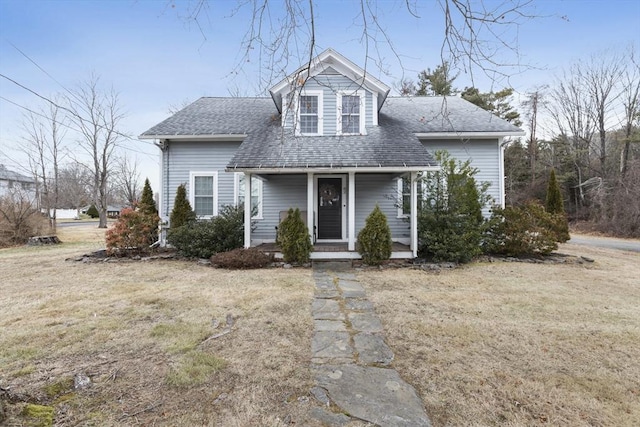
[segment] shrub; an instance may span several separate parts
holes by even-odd
[[[126,208],[122,210],[119,218],[112,228],[108,229],[106,233],[106,239],[107,253],[111,255],[125,255],[148,250],[150,246],[157,240],[158,234],[158,224],[160,219],[157,214],[147,213]]]
[[[358,234],[358,250],[365,264],[372,265],[379,265],[381,262],[390,258],[392,250],[391,232],[385,215],[380,209],[377,204],[370,215],[366,218],[365,225]]]
[[[212,265],[222,268],[233,269],[249,269],[264,268],[273,262],[273,256],[268,255],[255,248],[239,248],[230,251],[217,253],[211,257],[211,261]]]
[[[186,188],[184,184],[181,184],[177,189],[176,196],[174,202],[174,206],[170,215],[170,224],[171,228],[177,228],[185,224],[196,220],[196,215],[189,202],[186,195]]]
[[[430,257],[436,261],[467,262],[482,253],[481,243],[486,226],[482,213],[482,207],[491,200],[487,194],[488,184],[478,185],[474,177],[478,171],[470,166],[470,162],[457,162],[444,151],[436,152],[436,158],[441,165],[441,171],[426,173],[422,179],[424,191],[428,198],[419,209],[418,221],[419,252],[421,256]]]
[[[556,240],[559,242],[567,242],[570,238],[568,222],[565,212],[561,190],[556,178],[555,170],[553,168],[550,173],[546,197],[546,211],[551,214],[557,215],[558,219],[554,228],[556,235]]]
[[[153,192],[149,181],[147,177],[144,185],[143,190],[140,201],[138,205],[138,209],[144,213],[151,214],[157,214],[158,212],[155,201],[153,197]]]
[[[488,235],[488,252],[513,256],[534,255],[538,254],[545,255],[557,249],[557,229],[566,218],[562,215],[548,213],[540,203],[533,201],[519,207],[495,208]]]
[[[209,258],[214,254],[242,247],[244,239],[244,212],[243,207],[223,206],[218,216],[214,217],[210,220],[194,221],[170,230],[167,238],[169,243],[173,246],[184,256],[194,258]]]
[[[278,230],[277,241],[283,254],[284,261],[287,262],[305,263],[309,261],[311,252],[313,248],[310,238],[308,229],[302,219],[299,209],[290,208],[287,216],[280,224]]]
[[[30,237],[41,234],[47,233],[49,229],[47,218],[39,213],[35,205],[27,195],[17,192],[8,196],[0,197],[0,247],[26,243]]]
[[[92,204],[87,211],[86,214],[92,218],[97,218],[99,217],[99,213],[95,205],[93,204]]]

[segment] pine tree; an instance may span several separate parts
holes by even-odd
[[[565,213],[563,200],[560,188],[556,178],[555,170],[553,168],[550,173],[546,197],[546,211],[553,216],[557,217],[556,222],[557,226],[554,229],[558,242],[567,242],[570,238],[567,218]]]
[[[92,218],[97,218],[99,215],[99,213],[95,205],[93,204],[92,204],[87,211],[86,214]]]
[[[138,205],[138,208],[141,212],[149,214],[157,214],[158,212],[155,201],[153,198],[153,192],[149,182],[148,177],[145,182],[142,194],[141,199]]]
[[[382,261],[390,259],[392,248],[391,232],[388,225],[386,215],[382,212],[377,204],[366,220],[365,225],[358,235],[358,250],[364,262],[369,265],[379,265]]]
[[[174,229],[183,225],[196,219],[196,215],[191,206],[187,198],[185,185],[181,184],[177,189],[174,205],[170,217],[170,225],[172,229]]]

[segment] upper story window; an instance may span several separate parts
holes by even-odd
[[[337,134],[346,135],[356,135],[365,134],[365,122],[364,118],[365,107],[364,103],[365,97],[364,91],[358,91],[347,93],[338,93],[337,98]]]
[[[217,172],[190,172],[190,202],[193,207],[197,217],[209,218],[218,214],[217,209]]]
[[[297,122],[296,133],[302,135],[322,135],[323,131],[323,94],[321,90],[311,90],[307,91],[303,91],[297,98]]]

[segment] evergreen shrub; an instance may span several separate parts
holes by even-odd
[[[555,170],[553,168],[550,173],[546,197],[546,211],[551,214],[558,216],[557,224],[555,225],[554,230],[556,234],[556,240],[562,243],[568,241],[570,238],[568,222],[565,211],[563,199],[560,187],[556,178]]]
[[[158,212],[155,201],[153,197],[153,192],[149,182],[148,177],[145,181],[141,198],[138,204],[138,209],[144,213],[151,214],[157,214]]]
[[[391,232],[388,225],[386,216],[380,209],[377,204],[373,210],[366,219],[365,225],[358,234],[358,251],[362,257],[364,263],[370,265],[379,265],[384,261],[390,259],[392,248]]]
[[[177,228],[185,224],[196,220],[196,215],[191,206],[187,198],[185,184],[181,184],[177,189],[177,190],[172,211],[170,215],[170,224],[171,228]]]
[[[242,206],[223,206],[218,216],[205,220],[189,222],[179,227],[170,229],[167,238],[168,242],[184,256],[192,258],[209,258],[214,254],[242,247],[244,239],[244,210]]]
[[[142,212],[124,208],[114,226],[107,230],[106,235],[106,248],[108,254],[124,256],[132,253],[145,252],[157,239],[157,228],[160,219],[157,214]]]
[[[92,218],[97,218],[99,217],[99,213],[95,205],[92,204],[87,211],[86,214]]]
[[[302,219],[299,209],[290,208],[287,217],[279,224],[277,236],[277,240],[283,255],[284,261],[290,263],[305,263],[309,261],[313,246],[311,242],[308,229]]]

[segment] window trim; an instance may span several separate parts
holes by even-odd
[[[259,220],[263,219],[263,181],[253,175],[251,176],[252,182],[252,190],[254,185],[257,185],[258,191],[258,210],[257,214],[253,215],[251,219]],[[239,201],[240,195],[240,179],[245,176],[243,172],[234,172],[234,202],[235,206],[239,206],[240,200]],[[246,193],[245,195],[245,201],[246,199]]]
[[[358,90],[354,91],[338,91],[336,95],[336,135],[366,135],[366,92],[363,90]],[[343,96],[357,96],[360,98],[359,127],[359,133],[342,133],[342,100]]]
[[[200,219],[209,219],[218,215],[218,175],[217,171],[190,171],[189,190],[189,201],[195,213],[196,206],[195,201],[195,177],[213,177],[213,215],[204,215],[196,216]]]
[[[295,134],[298,136],[323,136],[323,123],[324,109],[323,96],[324,94],[322,90],[303,90],[295,95],[296,123],[294,124],[295,130]],[[301,109],[300,106],[300,96],[316,96],[318,99],[318,111],[317,115],[318,119],[318,126],[317,133],[304,133],[301,131],[300,120]]]
[[[406,193],[410,198],[410,184],[409,187],[409,192],[407,193],[404,192],[404,179],[407,178],[410,180],[410,177],[406,176],[402,176],[397,179],[397,199],[399,202],[397,208],[397,218],[410,218],[410,206],[409,208],[409,212],[404,212],[404,197]],[[418,177],[417,186],[417,201],[419,207],[423,198],[423,185],[422,180]]]

